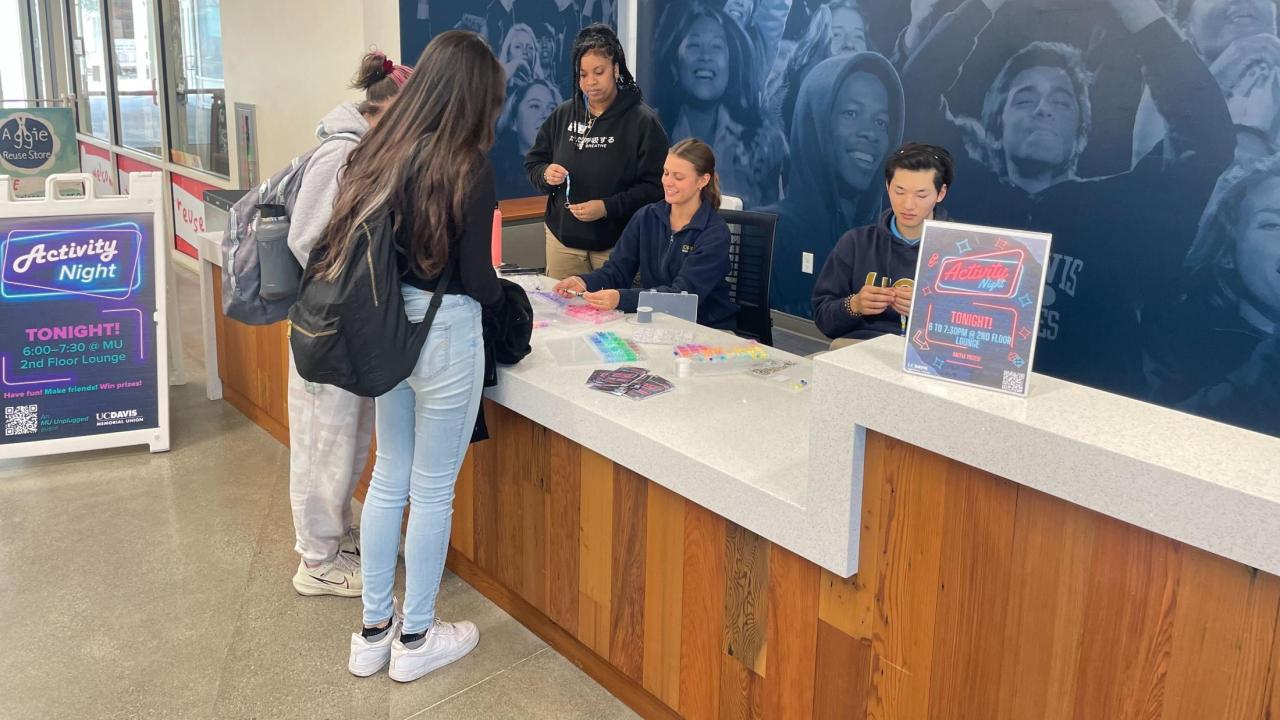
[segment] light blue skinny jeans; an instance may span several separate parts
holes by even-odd
[[[466,295],[445,295],[412,375],[376,401],[377,458],[362,514],[363,621],[368,626],[379,625],[392,616],[392,595],[405,502],[411,501],[405,543],[406,582],[403,633],[428,632],[434,621],[436,599],[447,554],[456,479],[471,437],[483,389],[484,358],[481,305]],[[402,291],[409,320],[418,321],[424,318],[432,293],[403,284]]]

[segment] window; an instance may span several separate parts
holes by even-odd
[[[167,92],[170,110],[169,135],[172,161],[224,176],[229,176],[227,125],[219,0],[165,0],[163,5],[169,82]]]
[[[118,118],[122,145],[157,156],[162,156],[162,124],[158,90],[160,83],[157,64],[154,57],[153,26],[150,0],[109,0],[111,13],[111,35],[115,64]]]
[[[24,100],[30,97],[27,79],[27,64],[23,54],[21,12],[18,0],[0,0],[0,100]],[[23,107],[23,103],[8,102],[0,107]]]
[[[76,101],[78,110],[79,128],[81,132],[110,141],[108,93],[108,67],[105,46],[102,0],[73,0],[71,14],[72,38],[72,48],[76,77]]]

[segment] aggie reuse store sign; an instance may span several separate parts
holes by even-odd
[[[46,108],[42,109],[0,110],[0,173],[13,176],[15,194],[19,197],[43,196],[45,187],[45,178],[51,174],[79,172],[79,161],[74,125],[70,109],[62,108]]]
[[[152,214],[0,220],[0,258],[0,381],[3,385],[4,427],[0,444],[49,440],[158,427],[154,268]]]
[[[912,309],[908,325],[904,367],[907,372],[955,381],[1025,396],[1033,359],[1051,235],[932,221],[926,224],[920,250]]]

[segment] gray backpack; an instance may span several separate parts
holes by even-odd
[[[222,242],[222,296],[223,312],[229,318],[249,325],[269,325],[285,319],[296,298],[303,267],[287,245],[291,215],[306,169],[314,153],[327,142],[337,140],[356,143],[360,137],[351,133],[335,133],[324,138],[319,145],[293,160],[290,164],[236,202],[230,210]]]

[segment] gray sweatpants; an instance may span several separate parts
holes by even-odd
[[[313,564],[331,560],[337,555],[342,538],[352,524],[351,499],[368,457],[374,426],[374,400],[357,396],[332,386],[307,382],[298,374],[290,352],[288,391],[288,404],[290,439],[290,495],[296,535],[296,550],[305,561]]]

